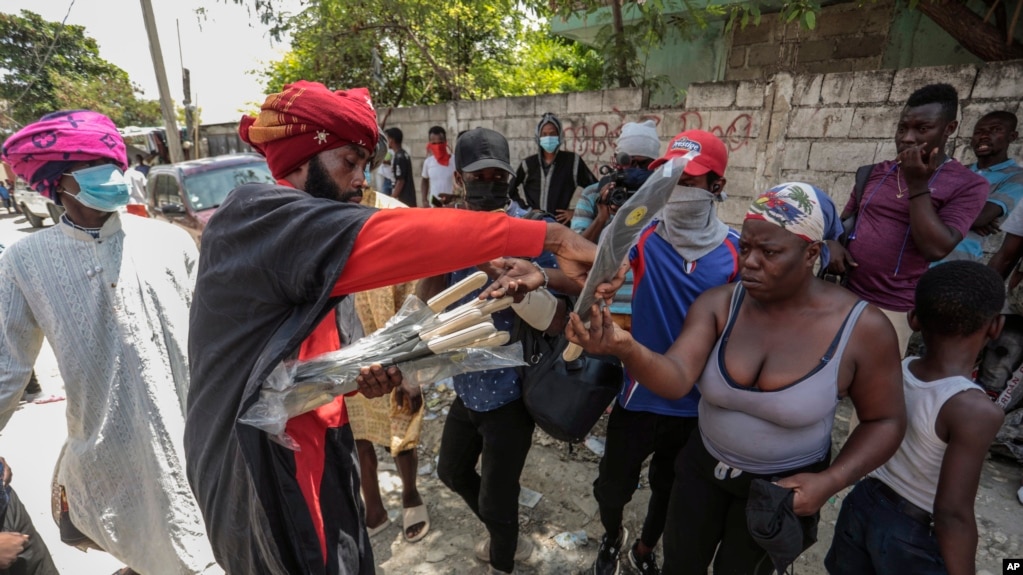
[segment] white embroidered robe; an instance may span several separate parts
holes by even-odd
[[[0,258],[0,427],[9,420],[28,381],[44,335],[53,347],[67,395],[67,439],[57,466],[57,481],[66,488],[72,522],[86,535],[125,564],[145,575],[223,572],[215,564],[198,506],[186,478],[183,450],[184,410],[189,379],[187,352],[188,320],[198,254],[193,240],[181,230],[166,223],[115,213],[105,222],[98,239],[62,223],[18,240]]]

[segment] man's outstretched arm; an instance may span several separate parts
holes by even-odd
[[[562,271],[571,278],[583,278],[595,255],[596,247],[562,225],[530,220],[511,218],[503,214],[480,213],[457,210],[381,210],[368,219],[357,237],[351,253],[331,295],[343,295],[451,272],[504,256],[536,256],[546,249],[558,256]]]

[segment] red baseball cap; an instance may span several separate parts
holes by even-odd
[[[694,176],[700,176],[712,171],[719,176],[723,176],[727,165],[727,152],[724,143],[712,133],[704,130],[687,130],[678,134],[669,144],[665,155],[650,164],[649,169],[653,170],[673,158],[681,157],[692,151],[696,151],[699,155],[687,164],[683,173]]]

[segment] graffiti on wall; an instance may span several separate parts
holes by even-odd
[[[585,121],[567,126],[564,131],[564,141],[566,148],[578,154],[586,161],[595,165],[610,162],[615,148],[615,143],[624,124],[631,121],[640,122],[651,120],[658,126],[663,122],[663,116],[656,114],[643,114],[634,120],[626,119],[627,114],[614,109],[619,118],[617,122],[598,121],[591,124]],[[749,144],[754,124],[754,118],[748,113],[737,114],[727,124],[711,125],[699,111],[684,111],[678,116],[679,130],[702,129],[712,132],[722,140],[731,153]]]

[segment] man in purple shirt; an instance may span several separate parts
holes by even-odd
[[[855,215],[856,219],[845,248],[834,242],[828,242],[833,253],[830,271],[848,274],[848,287],[852,292],[881,309],[893,323],[899,336],[900,350],[905,350],[911,332],[905,314],[912,308],[917,281],[932,262],[942,259],[962,240],[987,201],[988,185],[985,179],[945,154],[947,141],[957,128],[958,94],[949,84],[933,84],[919,89],[909,97],[900,117],[895,135],[897,158],[875,164],[858,203],[854,194],[843,211],[843,219]]]

